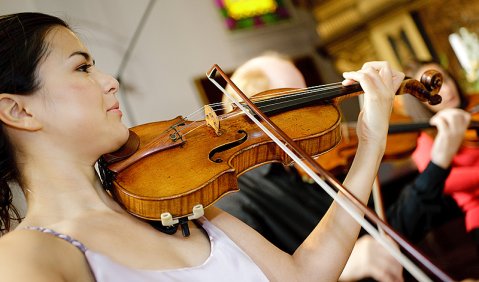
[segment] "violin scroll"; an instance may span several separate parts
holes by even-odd
[[[443,83],[443,79],[442,74],[436,71],[432,70],[427,70],[421,77],[420,81],[410,78],[406,78],[402,83],[398,91],[401,94],[406,93],[410,94],[414,96],[418,99],[423,102],[427,102],[431,105],[437,105],[442,101],[442,97],[438,94],[441,87]]]
[[[442,74],[436,71],[432,70],[428,70],[422,75],[420,81],[426,88],[429,91],[435,92],[436,95],[439,91],[443,83],[443,79]]]

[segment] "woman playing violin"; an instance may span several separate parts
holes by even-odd
[[[281,249],[292,254],[303,241],[324,215],[331,203],[332,199],[324,190],[317,186],[304,182],[294,167],[285,167],[281,164],[269,164],[246,173],[239,177],[240,192],[229,195],[221,199],[216,206],[228,212],[242,220],[255,229]],[[268,53],[249,60],[236,69],[231,79],[246,95],[250,96],[270,89],[291,88],[305,88],[306,84],[303,76],[290,59],[276,53]],[[402,281],[402,265],[370,235],[362,235],[356,242],[351,255],[339,279],[341,281],[355,281],[366,278],[373,278],[377,281]],[[227,97],[223,96],[224,110],[232,111],[231,103]]]
[[[425,69],[434,69],[439,71],[443,74],[444,82],[439,93],[443,99],[442,103],[434,106],[416,101],[407,95],[403,96],[403,105],[402,110],[415,121],[429,119],[434,116],[441,116],[441,118],[432,118],[430,122],[438,126],[437,134],[432,135],[425,131],[419,136],[416,150],[413,155],[413,159],[419,171],[430,179],[434,179],[435,185],[416,190],[418,194],[430,195],[423,198],[428,200],[429,205],[424,205],[424,209],[435,201],[435,208],[431,209],[432,214],[429,221],[437,225],[446,222],[457,213],[457,204],[465,214],[466,229],[475,239],[477,245],[479,246],[479,178],[478,170],[479,166],[479,148],[475,146],[465,146],[463,142],[471,116],[465,109],[468,105],[468,99],[461,91],[455,80],[438,64],[434,62],[423,62],[410,65],[408,72],[413,77],[418,77]],[[417,210],[405,210],[396,212],[403,212],[407,214],[418,214]],[[405,226],[409,224],[404,221],[394,223],[400,226]],[[409,230],[409,232],[423,232],[419,231]]]
[[[116,96],[119,86],[117,80],[96,68],[93,56],[66,23],[55,17],[37,13],[22,13],[0,17],[0,119],[2,123],[1,204],[1,218],[5,234],[0,240],[0,270],[3,281],[151,281],[178,280],[207,281],[337,281],[354,245],[360,227],[350,215],[336,204],[332,204],[326,215],[293,255],[282,252],[245,224],[226,213],[212,207],[205,209],[205,216],[189,224],[191,235],[186,239],[180,234],[169,235],[158,231],[149,224],[129,214],[105,192],[94,167],[97,160],[104,154],[117,150],[128,139],[128,130],[121,121],[122,114]],[[358,118],[357,129],[360,139],[357,153],[344,185],[364,203],[367,199],[384,150],[393,97],[404,77],[402,73],[391,70],[388,64],[383,62],[368,62],[358,71],[344,73],[344,85],[357,80],[365,91],[364,107]],[[27,215],[14,230],[10,230],[11,198],[9,183],[18,182],[26,196],[28,207]]]

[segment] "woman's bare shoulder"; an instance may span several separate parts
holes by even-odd
[[[77,264],[83,264],[89,269],[82,253],[69,243],[52,235],[36,231],[25,229],[19,229],[6,234],[0,238],[0,273],[1,281],[70,281],[67,277],[74,277],[79,274],[77,269],[84,269]]]
[[[51,244],[51,240],[41,233],[25,229],[21,229],[17,230],[14,230],[4,235],[0,239],[0,259],[4,259],[7,258],[6,261],[18,258],[25,256],[24,260],[25,259],[30,260],[35,258],[40,252]],[[4,266],[1,262],[0,266]]]

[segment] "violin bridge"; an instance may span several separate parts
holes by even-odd
[[[206,124],[213,128],[217,136],[219,136],[221,135],[220,130],[220,124],[219,119],[215,112],[214,111],[209,105],[205,105],[204,108],[205,114],[205,118]]]

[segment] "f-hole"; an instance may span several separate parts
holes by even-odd
[[[219,158],[215,158],[216,153],[220,153],[230,149],[243,143],[247,140],[248,136],[247,132],[243,130],[238,130],[238,133],[243,135],[242,137],[236,140],[229,143],[227,143],[216,148],[212,150],[209,154],[209,159],[214,162],[219,163],[223,162],[223,159]]]

